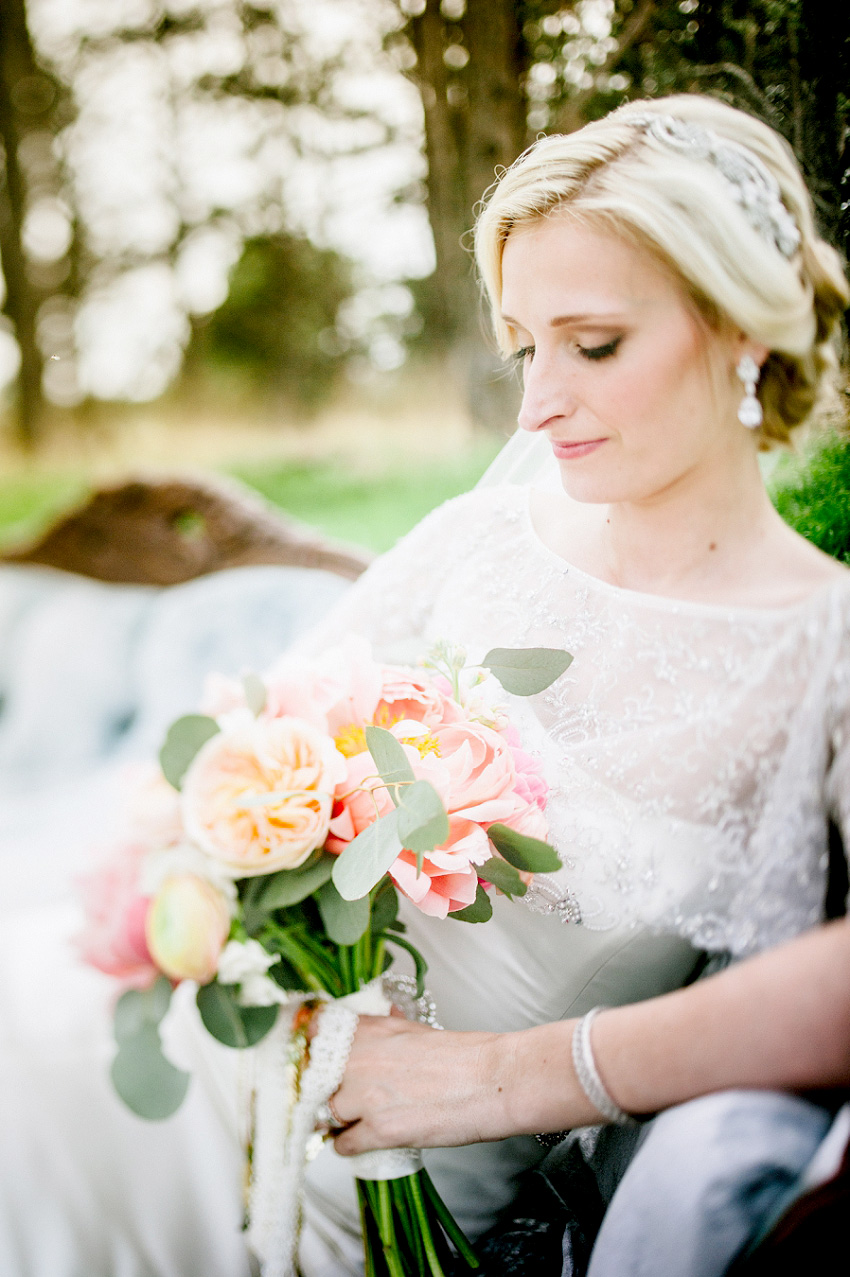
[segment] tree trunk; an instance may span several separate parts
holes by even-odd
[[[34,444],[43,410],[42,382],[43,360],[36,338],[36,321],[40,297],[29,279],[21,235],[26,206],[26,184],[19,157],[23,133],[21,117],[27,104],[27,95],[46,79],[37,66],[26,22],[24,0],[0,0],[0,136],[5,154],[5,181],[0,189],[0,256],[6,288],[5,312],[13,324],[21,355],[16,401],[16,426],[19,439],[26,447]]]
[[[471,254],[466,246],[478,203],[495,178],[497,167],[510,165],[522,149],[526,139],[525,104],[521,83],[524,53],[516,6],[513,0],[469,0],[464,15],[452,23],[443,17],[439,0],[427,0],[423,14],[411,19],[408,28],[418,59],[416,78],[423,99],[428,167],[428,209],[435,245],[436,265],[429,319],[436,344],[450,351],[466,387],[472,417],[486,424],[501,424],[513,415],[513,403],[500,366],[483,337],[479,299]],[[447,66],[444,54],[451,45],[464,48],[469,58],[464,66]]]

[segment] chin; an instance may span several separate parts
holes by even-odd
[[[637,495],[635,485],[624,481],[622,476],[616,477],[610,474],[600,473],[579,473],[574,463],[559,463],[561,485],[567,496],[578,502],[588,504],[611,504],[632,499]]]

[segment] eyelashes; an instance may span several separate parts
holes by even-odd
[[[572,347],[581,358],[591,361],[600,361],[614,356],[623,340],[623,335],[619,335],[605,343],[592,347],[585,347],[575,342]],[[511,357],[516,364],[523,364],[527,358],[533,358],[535,351],[535,346],[526,346],[518,349]]]
[[[594,361],[602,360],[610,357],[615,354],[623,339],[622,336],[618,336],[606,343],[595,347],[583,347],[577,344],[575,349],[583,358]]]

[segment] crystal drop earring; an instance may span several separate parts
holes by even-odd
[[[756,396],[756,392],[761,370],[753,358],[748,354],[743,356],[737,365],[736,372],[738,377],[744,385],[745,394],[738,408],[738,420],[749,429],[756,429],[762,424],[763,418],[762,405]]]

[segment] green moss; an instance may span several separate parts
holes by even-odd
[[[850,563],[850,436],[830,435],[827,439],[800,457],[785,456],[774,471],[769,484],[771,496],[777,509],[787,523],[822,550],[843,562]]]

